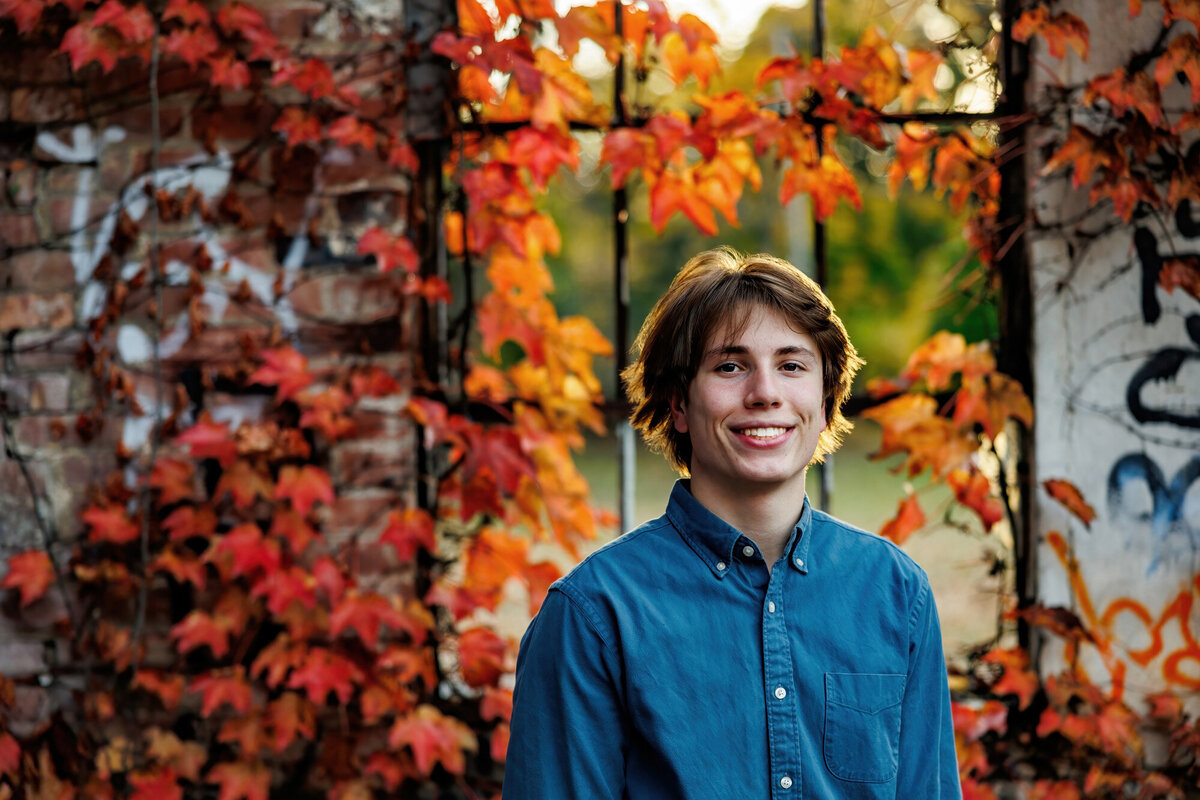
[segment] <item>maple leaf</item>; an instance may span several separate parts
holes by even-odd
[[[222,568],[227,566],[230,574],[235,577],[252,574],[261,571],[265,573],[276,573],[282,560],[278,542],[264,537],[257,523],[242,523],[225,534],[216,538],[206,560]]]
[[[253,372],[248,380],[252,383],[276,387],[276,402],[280,403],[293,398],[301,391],[313,383],[314,379],[308,368],[308,359],[290,346],[264,350],[260,354],[265,363]]]
[[[946,482],[954,492],[957,502],[973,510],[979,515],[985,531],[990,531],[992,527],[1004,518],[1004,506],[1000,499],[992,495],[990,482],[985,475],[977,470],[953,469],[946,475]]]
[[[622,50],[622,39],[615,35],[612,24],[596,6],[573,6],[561,17],[554,22],[558,32],[558,45],[568,57],[573,57],[578,53],[580,40],[589,39],[604,49],[606,57],[611,63],[616,64]]]
[[[68,29],[64,35],[59,50],[69,55],[72,67],[76,71],[93,62],[98,62],[103,72],[107,73],[113,70],[123,51],[123,40],[113,29],[95,23],[94,19],[87,22],[81,22]]]
[[[210,71],[210,81],[213,86],[228,88],[234,91],[239,91],[247,87],[250,81],[250,72],[246,63],[240,59],[231,51],[226,50],[214,57],[207,60]]]
[[[8,589],[17,588],[20,593],[22,608],[44,596],[48,588],[56,579],[54,567],[47,552],[39,549],[18,553],[8,559],[8,570],[0,587]]]
[[[513,693],[511,689],[504,689],[492,687],[485,690],[480,705],[480,716],[485,720],[494,720],[498,719],[504,722],[510,722],[513,708]]]
[[[500,676],[505,672],[504,664],[508,651],[508,644],[492,630],[484,627],[476,627],[463,632],[458,636],[459,668],[463,678],[468,685],[478,688],[495,685]]]
[[[1121,117],[1131,110],[1135,111],[1154,127],[1162,123],[1163,109],[1161,96],[1158,85],[1147,72],[1137,71],[1131,76],[1123,66],[1112,72],[1098,76],[1090,81],[1083,93],[1082,100],[1085,105],[1093,105],[1097,99],[1107,100],[1115,117]]]
[[[1075,613],[1064,607],[1049,607],[1039,604],[1035,604],[1025,608],[1011,612],[1010,617],[1024,620],[1030,625],[1044,628],[1054,633],[1064,639],[1071,639],[1093,641],[1091,633],[1084,627],[1083,623]]]
[[[149,478],[150,486],[160,491],[158,501],[163,507],[191,497],[193,490],[194,463],[185,460],[160,457],[155,462]]]
[[[938,102],[940,95],[935,83],[935,79],[944,60],[938,52],[910,49],[906,55],[906,62],[909,74],[907,82],[900,90],[899,97],[901,107],[907,110],[915,109],[920,99]]]
[[[308,58],[302,62],[286,61],[277,67],[271,84],[275,86],[286,85],[310,96],[314,101],[335,95],[337,90],[331,67],[324,60],[317,58]]]
[[[1184,711],[1183,703],[1179,696],[1169,690],[1165,690],[1146,695],[1144,699],[1148,707],[1147,717],[1170,726],[1176,725],[1183,719]]]
[[[1191,22],[1196,29],[1200,30],[1200,3],[1195,0],[1162,0],[1165,11],[1163,22],[1164,26],[1169,26],[1174,20],[1182,20]]]
[[[248,763],[240,761],[231,763],[220,763],[212,767],[205,775],[206,782],[218,784],[220,788],[218,800],[269,800],[271,781],[271,769],[258,761]]]
[[[186,25],[201,25],[206,26],[211,24],[211,15],[205,7],[194,0],[169,0],[163,12],[162,19],[166,21],[178,19]]]
[[[1102,139],[1081,126],[1073,124],[1061,148],[1050,157],[1040,171],[1040,175],[1048,175],[1068,165],[1072,166],[1072,184],[1076,188],[1091,182],[1092,177],[1097,169],[1107,167],[1111,168],[1116,166],[1113,154]]]
[[[322,124],[318,117],[309,113],[301,107],[293,106],[283,109],[273,125],[272,130],[283,134],[289,148],[308,143],[319,143],[322,139]]]
[[[373,592],[362,593],[353,589],[348,591],[330,613],[330,634],[336,638],[348,627],[353,627],[365,645],[372,650],[376,648],[381,627],[385,624],[393,628],[403,628],[404,622],[402,616],[387,598]]]
[[[1029,706],[1040,685],[1037,675],[1030,669],[1028,656],[1022,648],[994,648],[982,657],[982,662],[997,664],[1003,667],[1003,676],[991,686],[992,692],[998,695],[1015,694],[1018,699],[1018,708],[1023,710]]]
[[[462,774],[465,769],[464,751],[476,752],[478,745],[474,732],[459,720],[445,716],[432,705],[422,704],[405,717],[398,719],[389,732],[388,744],[394,750],[407,746],[412,751],[417,771],[426,777],[430,775],[435,764],[439,763],[451,774]]]
[[[562,572],[554,563],[547,561],[542,561],[527,565],[520,576],[527,584],[529,595],[529,612],[531,617],[537,613],[545,599],[551,585],[562,576]]]
[[[180,622],[171,627],[170,636],[176,643],[182,653],[187,653],[203,645],[208,646],[215,658],[220,658],[229,652],[229,641],[232,631],[227,623],[199,609],[190,611]]]
[[[373,226],[361,235],[356,252],[362,255],[374,255],[381,272],[385,274],[402,266],[407,273],[414,274],[418,271],[420,264],[419,257],[411,241],[405,235],[391,235],[378,226]]]
[[[894,157],[888,166],[888,185],[889,193],[892,197],[896,196],[903,181],[907,178],[915,190],[922,191],[929,180],[930,172],[930,157],[940,140],[938,136],[920,124],[911,122],[905,124],[894,141]]]
[[[149,565],[150,571],[164,572],[170,575],[179,583],[190,583],[202,591],[206,582],[206,572],[204,564],[201,560],[195,557],[187,550],[173,547],[165,549],[157,555]]]
[[[395,792],[405,779],[410,777],[415,778],[420,777],[413,773],[411,761],[407,759],[403,760],[397,758],[385,749],[372,753],[368,758],[364,768],[365,774],[378,776],[383,782],[385,788],[390,792]]]
[[[0,16],[6,16],[13,19],[20,34],[26,34],[32,31],[40,20],[45,7],[45,0],[0,0]]]
[[[1012,37],[1019,42],[1026,42],[1034,35],[1041,35],[1045,41],[1052,57],[1060,59],[1064,57],[1067,45],[1075,50],[1082,60],[1087,61],[1089,50],[1089,33],[1086,23],[1074,15],[1064,12],[1051,16],[1048,8],[1040,5],[1024,11],[1012,28]]]
[[[813,198],[814,212],[821,222],[834,212],[839,199],[845,198],[857,211],[862,209],[862,201],[855,180],[843,163],[827,151],[815,166],[797,162],[792,164],[785,172],[780,191],[781,202],[786,206],[796,194],[807,193]]]
[[[191,506],[181,506],[170,513],[161,523],[162,529],[168,532],[170,541],[174,542],[183,541],[193,537],[208,539],[215,530],[217,522],[215,512],[206,506],[199,508]]]
[[[158,697],[164,708],[168,710],[174,710],[178,705],[184,690],[184,679],[182,675],[174,674],[168,674],[155,670],[142,669],[135,672],[130,686],[144,690]]]
[[[961,426],[977,421],[988,436],[994,439],[1003,431],[1009,418],[1017,420],[1028,426],[1032,424],[1033,413],[1032,405],[1020,384],[1015,380],[1003,374],[992,372],[982,378],[968,375],[964,380],[962,387],[955,397],[954,422]]]
[[[1173,81],[1178,73],[1183,73],[1191,87],[1191,102],[1193,106],[1200,103],[1200,42],[1195,34],[1186,34],[1172,39],[1165,51],[1159,58],[1154,70],[1154,77],[1160,88],[1164,88]]]
[[[355,693],[355,687],[363,681],[363,675],[360,669],[351,661],[325,648],[313,647],[302,664],[293,671],[287,683],[288,688],[303,689],[314,704],[324,706],[331,691],[343,705],[348,704]]]
[[[1026,800],[1083,800],[1079,788],[1075,783],[1067,781],[1038,780],[1029,791]]]
[[[1182,288],[1188,295],[1200,300],[1200,257],[1194,256],[1183,256],[1165,259],[1158,277],[1159,284],[1171,294],[1178,288]]]
[[[339,118],[329,125],[327,132],[328,136],[344,147],[360,146],[365,150],[371,150],[375,148],[376,142],[376,132],[373,126],[354,115],[346,115]]]
[[[969,742],[977,740],[987,733],[993,731],[1003,734],[1007,729],[1007,706],[998,701],[989,700],[981,703],[968,703],[952,702],[952,717],[955,734]]]
[[[202,699],[201,716],[207,718],[221,706],[227,704],[239,713],[244,714],[249,711],[252,701],[252,688],[245,678],[243,666],[235,666],[195,677],[188,686],[188,692],[201,693]]]
[[[118,0],[106,0],[97,9],[91,21],[92,25],[99,26],[103,25],[112,27],[124,40],[135,43],[149,40],[154,34],[155,27],[153,20],[144,5],[138,3],[128,7]]]
[[[1061,479],[1049,479],[1042,482],[1043,487],[1049,495],[1089,527],[1096,516],[1096,512],[1084,499],[1082,494],[1074,484],[1067,480]]]
[[[118,505],[113,504],[101,506],[90,506],[81,513],[81,518],[89,527],[89,540],[96,542],[109,542],[115,544],[124,544],[137,540],[140,535],[139,527],[131,520],[123,508]]]
[[[715,235],[718,229],[716,219],[710,204],[704,201],[698,190],[693,169],[689,168],[679,171],[669,171],[662,173],[650,188],[650,206],[651,223],[660,235],[671,216],[678,212],[683,214],[703,233],[710,236]]]
[[[334,494],[331,480],[326,472],[318,467],[307,465],[300,466],[286,465],[281,469],[274,495],[275,500],[288,499],[299,514],[306,515],[318,500],[327,505],[333,502]]]
[[[208,416],[202,416],[198,422],[181,433],[175,440],[176,445],[187,445],[192,456],[199,458],[216,458],[222,467],[228,467],[237,457],[237,448],[230,434],[228,426],[223,423],[214,423]]]
[[[262,726],[261,714],[256,712],[246,716],[232,717],[223,722],[217,736],[217,741],[223,743],[236,743],[243,758],[256,757],[266,744],[266,736]]]
[[[287,542],[293,554],[298,556],[304,553],[313,540],[319,538],[319,534],[309,525],[304,516],[289,508],[277,508],[273,514],[271,527],[269,532],[271,536],[279,537]]]
[[[279,697],[269,703],[266,710],[265,721],[272,734],[271,747],[277,753],[281,753],[294,741],[300,737],[311,740],[316,735],[315,708],[307,699],[294,692],[283,692]]]
[[[890,540],[898,545],[902,545],[912,534],[926,523],[926,517],[920,506],[915,493],[909,493],[900,504],[896,515],[885,523],[881,529],[879,535]]]
[[[130,800],[182,800],[183,794],[182,789],[178,783],[179,777],[171,767],[156,767],[146,770],[138,770],[131,773],[128,779],[133,789]]]
[[[201,62],[206,62],[219,49],[219,44],[211,29],[204,27],[176,29],[163,41],[163,49],[165,53],[178,56],[193,69],[197,68]]]
[[[437,545],[432,517],[425,511],[416,507],[388,512],[387,524],[379,539],[380,544],[389,544],[394,548],[397,558],[403,561],[412,561],[419,547],[430,553],[437,553]]]

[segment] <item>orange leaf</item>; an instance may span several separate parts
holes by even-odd
[[[119,505],[92,506],[84,510],[81,515],[82,520],[89,526],[89,540],[95,542],[109,542],[115,544],[124,544],[137,540],[141,534],[139,528]]]
[[[182,800],[183,793],[174,770],[168,767],[154,767],[148,770],[140,770],[132,772],[128,779],[134,790],[129,800]]]
[[[0,587],[19,589],[22,608],[44,596],[48,588],[56,579],[54,568],[49,555],[43,550],[31,550],[11,556],[8,561],[8,570]]]
[[[202,610],[196,609],[191,612],[171,628],[170,635],[182,653],[187,653],[203,645],[209,646],[214,658],[220,658],[228,653],[231,631],[227,625]]]
[[[315,722],[315,709],[309,701],[297,693],[285,692],[268,704],[265,717],[268,728],[273,734],[272,747],[276,753],[282,753],[292,742],[301,737],[312,741],[316,733]]]
[[[1181,288],[1188,294],[1195,298],[1200,300],[1200,257],[1194,256],[1182,256],[1165,259],[1158,278],[1160,285],[1172,294],[1176,288]]]
[[[1185,34],[1172,39],[1165,51],[1159,58],[1154,70],[1154,77],[1160,88],[1165,89],[1167,85],[1174,81],[1177,74],[1182,72],[1191,86],[1191,102],[1193,106],[1200,103],[1200,42],[1195,34]]]
[[[881,529],[879,535],[892,541],[898,545],[902,545],[909,538],[912,533],[922,527],[926,522],[925,514],[920,507],[915,493],[910,493],[900,504],[896,515],[885,523]]]
[[[160,490],[158,501],[163,507],[191,497],[194,487],[193,483],[194,465],[190,462],[177,459],[161,457],[155,461],[149,480],[150,486]]]
[[[303,689],[314,704],[324,706],[329,693],[333,692],[343,706],[349,703],[355,692],[355,687],[364,679],[361,670],[351,661],[325,648],[313,647],[301,665],[293,671],[287,685],[291,689]]]
[[[1144,699],[1149,707],[1147,717],[1173,726],[1177,724],[1183,719],[1184,709],[1182,700],[1175,694],[1167,689],[1156,693],[1147,695]]]
[[[508,649],[507,642],[489,629],[482,627],[476,627],[461,633],[458,640],[460,670],[464,680],[468,685],[478,688],[495,685],[504,670],[504,664]]]
[[[1111,72],[1094,78],[1086,87],[1082,97],[1083,104],[1093,105],[1097,99],[1105,99],[1109,104],[1115,117],[1121,117],[1131,110],[1135,111],[1152,125],[1156,126],[1162,123],[1163,109],[1161,96],[1158,85],[1148,73],[1137,70],[1131,77],[1123,66]]]
[[[372,126],[354,115],[345,115],[331,123],[327,132],[329,137],[345,147],[351,147],[357,145],[368,151],[374,149],[376,142],[376,131]]]
[[[388,273],[400,265],[407,273],[414,274],[419,270],[419,257],[410,240],[402,235],[391,235],[378,226],[373,226],[363,233],[359,239],[357,252],[363,255],[370,254],[375,256],[381,273]]]
[[[982,657],[983,662],[997,664],[1003,667],[1003,675],[991,688],[996,695],[1015,694],[1018,698],[1018,707],[1023,710],[1029,706],[1040,685],[1037,675],[1030,669],[1028,657],[1023,649],[1017,647],[1013,648],[995,648]]]
[[[1066,12],[1062,12],[1052,17],[1047,7],[1039,5],[1025,11],[1014,25],[1012,31],[1013,38],[1019,42],[1027,42],[1034,34],[1040,34],[1046,42],[1049,51],[1052,57],[1060,59],[1064,56],[1067,45],[1075,50],[1081,59],[1087,61],[1089,50],[1089,32],[1086,24],[1076,16]]]
[[[227,491],[232,496],[235,508],[248,509],[258,497],[270,498],[272,494],[272,485],[269,477],[245,459],[238,459],[223,472],[214,492],[213,500],[218,501]]]
[[[1043,481],[1043,488],[1048,492],[1050,496],[1064,506],[1088,527],[1096,516],[1096,512],[1084,499],[1081,493],[1075,485],[1069,481],[1061,479],[1051,479]]]
[[[331,479],[325,471],[312,465],[297,466],[287,465],[281,469],[274,495],[275,499],[288,499],[299,514],[306,516],[315,503],[319,501],[327,505],[333,503],[334,495]]]
[[[151,562],[150,567],[151,571],[164,572],[170,575],[179,583],[190,583],[199,589],[203,590],[206,582],[206,572],[204,563],[193,555],[185,548],[170,547],[165,549]]]
[[[314,115],[310,114],[301,107],[292,106],[282,110],[271,129],[284,134],[288,147],[294,147],[301,144],[312,143],[319,143],[322,138],[322,125],[320,119]]]
[[[206,775],[206,782],[220,785],[218,800],[268,800],[271,786],[271,770],[260,762],[219,763],[211,768]]]
[[[147,670],[143,669],[136,672],[131,682],[132,687],[141,689],[157,696],[165,709],[174,710],[178,705],[184,690],[184,679],[182,675],[174,674],[168,675],[156,670]]]
[[[224,468],[237,458],[237,447],[231,436],[227,425],[223,423],[215,423],[204,414],[197,423],[180,434],[175,440],[176,444],[189,446],[189,451],[195,458],[216,458]]]
[[[1027,800],[1083,800],[1079,787],[1074,783],[1067,781],[1038,780],[1030,790],[1027,796]]]
[[[1169,26],[1174,20],[1184,20],[1192,23],[1195,28],[1200,30],[1200,2],[1196,0],[1164,0],[1163,4],[1166,12],[1163,19],[1164,26]]]
[[[831,153],[825,152],[815,166],[795,162],[785,171],[780,191],[781,202],[786,206],[796,194],[807,193],[812,197],[817,218],[822,221],[832,214],[840,199],[846,199],[855,210],[862,210],[862,202],[855,179],[842,162]]]

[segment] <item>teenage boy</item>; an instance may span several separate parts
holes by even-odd
[[[926,574],[896,546],[811,508],[805,494],[805,469],[837,447],[850,426],[841,410],[861,361],[827,298],[815,283],[781,259],[720,249],[700,254],[687,263],[652,311],[635,342],[637,358],[624,374],[634,427],[685,476],[671,492],[665,514],[600,549],[554,585],[520,645],[503,799],[508,800],[880,800],[942,800],[960,797],[948,688],[936,608]]]

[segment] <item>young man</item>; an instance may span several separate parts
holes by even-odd
[[[689,479],[676,483],[664,515],[598,550],[552,588],[520,645],[504,800],[943,800],[960,796],[945,665],[934,601],[924,572],[895,545],[813,510],[805,497],[805,468],[836,448],[850,425],[840,411],[861,361],[827,298],[814,283],[785,261],[719,249],[692,258],[650,314],[635,344],[637,359],[624,376],[633,407],[632,424]]]

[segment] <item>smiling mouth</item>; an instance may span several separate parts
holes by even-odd
[[[754,439],[767,440],[777,437],[792,429],[788,427],[768,426],[762,426],[756,427],[734,429],[739,433]]]

